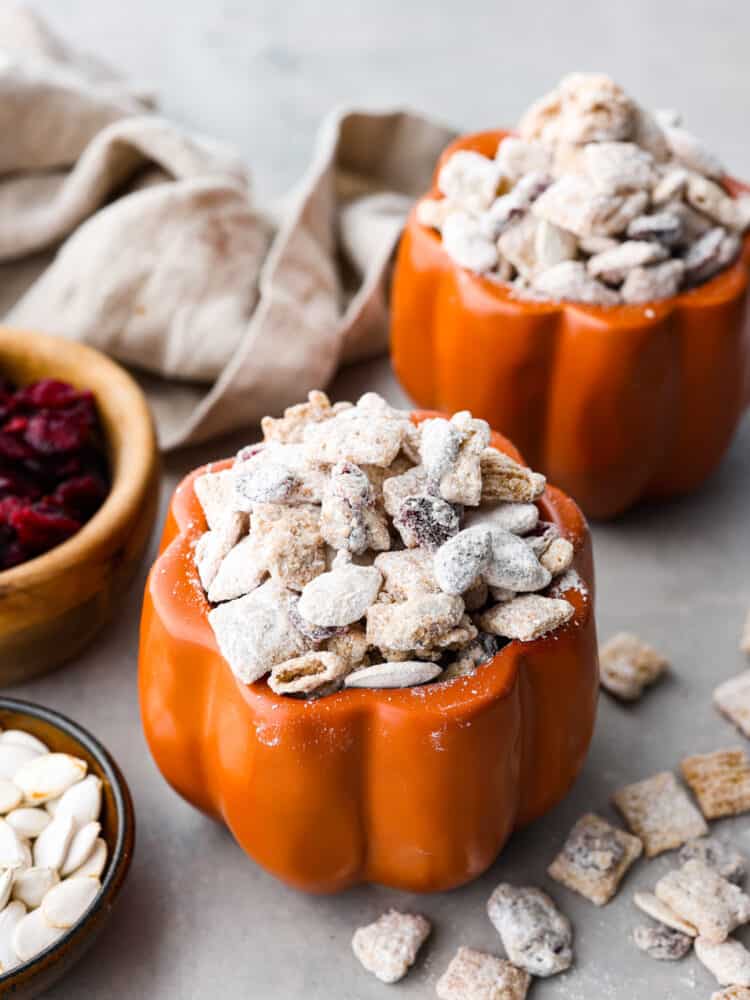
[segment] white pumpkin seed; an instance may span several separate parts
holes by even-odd
[[[45,810],[53,817],[55,816],[58,808],[61,801],[61,797],[56,798],[48,800],[44,805]]]
[[[75,831],[75,822],[71,816],[64,815],[55,817],[36,839],[33,850],[33,862],[35,866],[59,869],[62,865],[67,853]]]
[[[5,814],[16,808],[23,800],[23,792],[10,779],[4,778],[0,778],[0,814]]]
[[[72,873],[71,877],[87,876],[100,877],[105,867],[108,854],[108,849],[106,843],[103,839],[99,838],[96,842],[92,851],[85,863],[79,868]]]
[[[86,762],[73,756],[62,753],[52,753],[45,755],[37,756],[20,767],[13,776],[13,780],[23,791],[28,802],[32,804],[39,804],[63,794],[66,790],[84,777],[87,770]],[[0,744],[0,753],[7,748]],[[16,751],[22,748],[9,745]]]
[[[71,927],[82,917],[93,901],[98,893],[101,885],[98,879],[86,876],[68,879],[53,887],[45,896],[40,907],[40,911],[51,926],[62,929],[67,929]]]
[[[22,838],[34,839],[48,826],[52,818],[43,808],[23,807],[14,809],[6,815],[6,820]]]
[[[4,819],[0,819],[0,868],[18,869],[26,866],[27,858],[26,846],[13,827]]]
[[[26,914],[26,909],[22,902],[12,901],[0,913],[0,964],[4,973],[9,971],[19,964],[19,959],[13,943],[17,926]]]
[[[11,869],[4,869],[0,875],[0,911],[8,904],[14,883],[14,878],[15,872]]]
[[[52,944],[65,932],[61,929],[53,927],[47,922],[41,907],[28,913],[18,921],[13,932],[12,941],[13,949],[20,960],[24,962],[29,960],[44,950]],[[9,906],[24,906],[20,903],[10,903]]]
[[[27,763],[36,759],[41,756],[37,751],[27,746],[22,746],[11,743],[0,743],[0,778],[12,779],[18,770]]]
[[[21,901],[30,909],[34,909],[40,906],[43,899],[50,889],[60,882],[59,874],[54,869],[41,867],[32,867],[17,874],[13,882],[12,889],[13,898]]]
[[[101,810],[102,788],[102,782],[96,775],[88,775],[85,779],[75,784],[66,791],[54,808],[54,816],[61,812],[65,812],[72,815],[79,829],[98,818]],[[53,803],[47,802],[47,809]]]
[[[84,864],[93,850],[102,827],[96,820],[86,824],[76,832],[72,840],[61,871],[62,876],[70,875]]]
[[[35,750],[40,754],[46,755],[50,753],[49,747],[39,739],[30,733],[21,730],[11,729],[3,732],[0,736],[0,744],[7,743],[27,747]]]

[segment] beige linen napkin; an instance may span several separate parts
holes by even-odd
[[[299,400],[309,389],[326,385],[341,364],[385,349],[388,269],[409,203],[427,186],[436,157],[453,135],[448,129],[406,112],[340,111],[323,121],[309,169],[280,212],[253,206],[247,168],[232,150],[155,115],[149,98],[111,70],[63,45],[29,10],[0,2],[0,304],[7,324],[55,333],[94,345],[134,368],[154,407],[162,448],[172,448],[238,429]]]

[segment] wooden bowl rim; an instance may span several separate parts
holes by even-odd
[[[99,370],[103,379],[119,389],[119,395],[127,397],[130,416],[112,479],[110,490],[103,504],[86,524],[71,538],[50,550],[17,566],[0,572],[0,594],[4,590],[29,588],[58,575],[86,560],[90,553],[100,547],[130,519],[135,506],[139,505],[151,479],[157,454],[157,447],[152,415],[143,392],[133,378],[123,367],[101,352],[87,345],[43,333],[0,327],[0,366],[4,358],[35,353],[50,363],[50,378],[54,373],[54,359],[62,349],[66,353],[66,368],[79,367],[83,370]],[[96,403],[105,415],[110,404],[106,395],[96,393]],[[90,388],[84,376],[80,387]],[[29,344],[34,344],[35,350],[30,352]]]
[[[108,867],[98,895],[80,920],[47,948],[33,958],[0,975],[0,989],[4,992],[13,987],[14,977],[19,977],[19,985],[26,986],[34,976],[37,966],[46,968],[56,955],[64,953],[74,939],[85,937],[92,921],[98,917],[103,909],[110,910],[123,885],[133,858],[135,838],[135,813],[131,794],[123,774],[111,754],[96,737],[68,717],[52,709],[24,700],[0,696],[0,710],[8,710],[38,719],[59,730],[79,743],[97,761],[111,787],[117,818],[115,843],[108,861]]]

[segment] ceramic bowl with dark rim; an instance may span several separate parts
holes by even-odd
[[[31,960],[0,976],[0,997],[29,998],[37,997],[65,975],[94,942],[110,914],[127,875],[134,851],[135,819],[131,796],[124,777],[109,753],[98,740],[81,727],[63,715],[38,705],[15,699],[0,697],[0,728],[25,730],[43,741],[54,752],[65,752],[87,761],[88,772],[100,778],[102,783],[101,837],[105,840],[108,850],[107,862],[101,877],[102,886],[98,895],[82,918],[50,946]]]
[[[21,386],[42,378],[56,378],[93,393],[104,432],[111,483],[105,502],[75,535],[45,553],[0,573],[0,686],[16,683],[55,668],[79,653],[121,604],[123,592],[137,571],[152,530],[157,510],[159,462],[153,423],[147,401],[134,379],[119,365],[93,348],[58,337],[0,327],[0,375]]]

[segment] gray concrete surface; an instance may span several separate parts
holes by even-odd
[[[67,712],[103,739],[119,760],[133,789],[138,816],[138,844],[131,876],[109,926],[89,956],[48,996],[59,998],[139,998],[255,1000],[378,1000],[390,992],[361,970],[350,954],[350,932],[391,905],[421,910],[435,922],[435,934],[412,975],[392,995],[431,998],[436,981],[459,943],[500,952],[499,941],[484,913],[485,900],[499,879],[541,884],[550,889],[575,923],[577,962],[572,972],[532,987],[538,1000],[707,1000],[717,985],[695,959],[660,964],[640,955],[628,937],[639,918],[631,903],[632,889],[651,885],[673,862],[670,856],[638,865],[615,901],[601,911],[545,879],[544,870],[577,816],[590,808],[614,818],[607,799],[618,785],[676,765],[682,755],[743,742],[709,705],[714,684],[744,667],[736,643],[749,596],[750,423],[746,420],[721,470],[700,494],[681,502],[637,511],[615,524],[595,527],[600,633],[631,627],[671,654],[674,674],[630,710],[602,698],[596,735],[585,770],[568,800],[513,841],[487,876],[461,891],[421,898],[376,888],[361,888],[333,898],[310,898],[285,888],[249,861],[223,829],[192,810],[165,785],[151,761],[140,730],[136,690],[137,629],[143,577],[123,602],[122,614],[85,656],[57,674],[12,692]],[[237,144],[254,168],[261,195],[282,192],[302,171],[321,115],[334,103],[412,104],[465,128],[506,123],[568,68],[607,68],[646,102],[683,107],[692,126],[714,146],[737,173],[750,177],[750,142],[747,135],[749,6],[740,0],[711,3],[636,0],[620,5],[584,0],[574,4],[416,0],[192,3],[173,0],[131,0],[126,4],[102,4],[89,0],[37,0],[35,6],[70,37],[156,87],[167,113]],[[394,402],[405,401],[383,361],[344,372],[333,387],[338,399],[377,387]],[[234,449],[237,439],[169,459],[163,489],[163,502],[179,477],[197,463]],[[717,823],[718,831],[750,852],[750,819]]]

